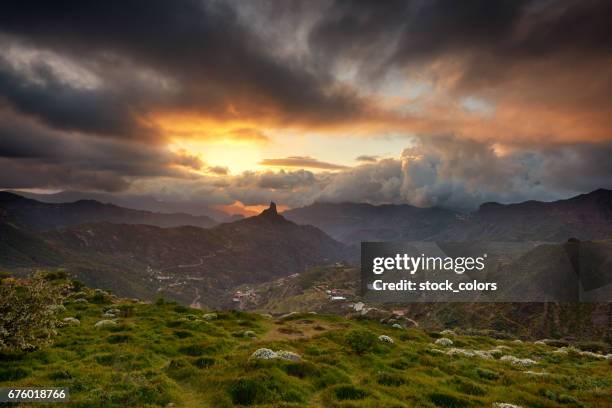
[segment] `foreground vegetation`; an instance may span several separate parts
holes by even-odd
[[[306,313],[274,318],[268,315],[236,312],[208,313],[161,300],[151,304],[115,298],[104,292],[78,287],[67,292],[63,308],[57,308],[60,323],[52,344],[32,351],[4,351],[0,356],[0,386],[41,387],[46,386],[69,387],[73,407],[173,406],[198,407],[229,407],[237,405],[257,405],[275,407],[465,407],[492,406],[496,403],[510,403],[525,407],[605,407],[612,399],[612,360],[599,354],[608,352],[607,345],[594,343],[589,347],[598,353],[584,352],[553,342],[546,344],[451,333],[441,333],[387,326],[371,320],[348,320],[340,317]],[[291,351],[301,356],[297,362],[278,358],[267,360],[252,358],[252,353],[261,348]],[[390,336],[392,343],[379,340],[380,335]]]

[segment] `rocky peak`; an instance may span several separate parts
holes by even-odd
[[[261,213],[262,216],[273,217],[279,216],[278,215],[278,214],[275,202],[271,201],[270,204],[269,208],[265,210]]]

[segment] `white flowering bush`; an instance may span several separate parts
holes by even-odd
[[[32,350],[51,341],[52,336],[56,334],[58,307],[62,303],[61,288],[47,281],[40,276],[29,280],[4,279],[0,281],[0,350]]]
[[[259,359],[268,360],[277,358],[277,352],[276,354],[273,350],[266,348],[260,348],[255,351],[251,356],[252,359]]]
[[[443,337],[438,339],[435,342],[435,344],[446,347],[454,345],[452,340],[448,338]]]

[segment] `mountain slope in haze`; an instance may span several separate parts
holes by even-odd
[[[420,208],[407,205],[378,205],[347,203],[340,204],[318,203],[305,207],[289,210],[283,213],[289,219],[297,223],[314,225],[342,242],[354,244],[364,241],[534,241],[563,242],[573,237],[583,240],[594,239],[604,239],[612,237],[612,190],[600,189],[590,193],[577,196],[569,199],[550,202],[529,201],[516,204],[485,203],[480,206],[478,210],[471,214],[465,214],[438,208]]]
[[[198,303],[220,307],[231,301],[231,289],[239,284],[264,281],[300,272],[312,266],[358,257],[355,251],[334,240],[315,227],[296,225],[278,214],[273,203],[270,208],[257,216],[207,229],[192,227],[161,228],[148,225],[97,223],[86,224],[64,229],[49,231],[43,234],[43,238],[66,251],[94,261],[96,265],[114,263],[112,268],[107,267],[113,274],[124,275],[137,282],[151,286],[177,299],[190,303]],[[80,278],[88,283],[97,273],[93,267],[90,271],[82,271]],[[111,288],[123,294],[122,288]]]
[[[163,200],[149,195],[127,194],[118,194],[94,192],[70,191],[63,191],[48,194],[27,192],[18,190],[5,190],[7,191],[28,198],[47,203],[64,203],[85,200],[94,200],[102,203],[113,204],[120,207],[166,214],[184,213],[196,216],[207,216],[218,222],[225,222],[230,221],[232,216],[220,210],[214,208],[203,202],[191,201],[186,202],[182,201]]]
[[[124,223],[153,225],[161,227],[172,227],[186,225],[208,228],[217,224],[214,220],[206,216],[196,216],[182,213],[168,214],[129,209],[110,204],[105,204],[92,200],[83,200],[67,203],[46,203],[23,197],[19,195],[2,191],[0,195],[0,206],[6,209],[12,222],[33,230],[41,231],[72,226],[84,223],[99,222]]]
[[[342,242],[356,244],[362,241],[400,241],[423,240],[440,234],[456,220],[458,213],[440,208],[421,208],[408,205],[377,205],[350,203],[316,203],[309,206],[286,211],[282,214],[290,220],[300,224],[314,225]]]
[[[469,216],[458,220],[447,230],[435,238],[439,240],[456,241],[475,240],[486,241],[538,241],[561,242],[574,237],[583,240],[604,239],[612,237],[612,190],[599,189],[590,193],[579,195],[569,199],[550,202],[529,201],[516,204],[485,203],[480,206],[478,210]]]

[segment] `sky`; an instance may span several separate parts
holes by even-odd
[[[333,0],[289,1],[37,1],[22,0],[0,2],[0,188],[43,192],[76,191],[149,196],[159,200],[194,202],[219,208],[259,208],[273,199],[286,209],[321,202],[393,203],[471,209],[486,201],[514,202],[532,199],[553,200],[612,186],[612,24],[612,2],[595,0],[347,1]]]

